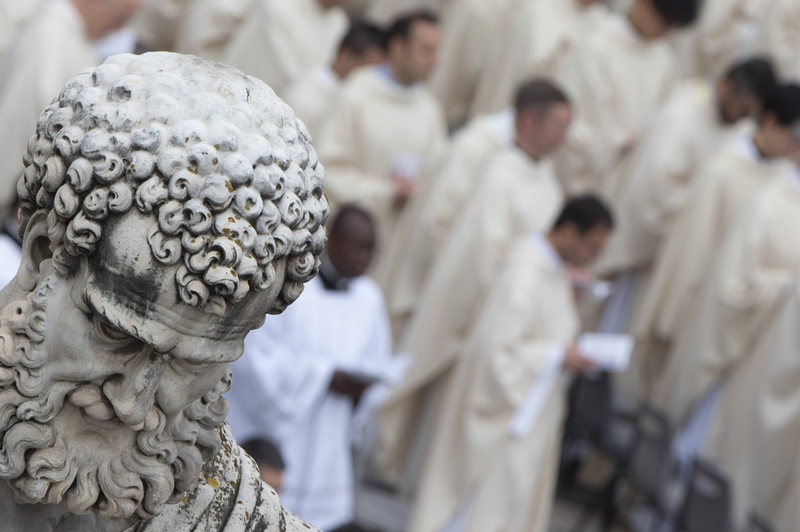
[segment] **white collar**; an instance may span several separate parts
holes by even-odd
[[[332,91],[337,89],[341,84],[341,80],[331,67],[322,65],[314,69],[313,76],[324,88]]]
[[[800,192],[800,168],[793,164],[789,172],[789,180],[794,187]]]
[[[488,132],[500,145],[509,146],[514,145],[516,138],[514,124],[516,116],[516,111],[512,108],[507,108],[502,111],[487,116],[485,122]]]
[[[736,148],[738,153],[748,160],[755,163],[766,164],[774,162],[773,160],[762,157],[755,144],[752,135],[749,133],[739,136],[736,142]]]
[[[628,18],[627,14],[616,14],[611,17],[612,22],[629,38],[637,42],[647,42],[633,26]]]
[[[399,82],[395,77],[389,65],[385,63],[375,67],[379,79],[385,83],[391,91],[401,97],[407,97],[416,93],[420,85],[418,82],[411,85],[405,85]]]
[[[554,269],[559,270],[564,270],[564,262],[558,253],[547,238],[543,233],[533,233],[530,237],[531,242],[544,258],[547,264]]]

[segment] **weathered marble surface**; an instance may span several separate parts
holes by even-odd
[[[0,295],[0,479],[0,512],[4,530],[133,532],[180,531],[265,531],[306,530],[310,527],[283,511],[275,493],[259,481],[256,466],[234,443],[224,421],[228,406],[222,394],[232,385],[227,365],[242,354],[244,336],[298,297],[304,283],[316,273],[328,207],[322,193],[323,171],[303,126],[266,85],[229,67],[190,56],[156,53],[142,56],[117,56],[71,80],[41,117],[24,159],[25,171],[17,189],[22,200],[23,263],[15,280]]]

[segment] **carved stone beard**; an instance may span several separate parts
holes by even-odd
[[[175,415],[166,415],[156,402],[144,423],[134,428],[118,419],[102,391],[103,382],[90,383],[54,381],[48,377],[46,362],[50,356],[43,348],[46,313],[45,304],[50,288],[46,280],[24,300],[9,305],[0,317],[0,460],[0,478],[7,480],[18,496],[26,502],[54,504],[64,502],[68,511],[80,515],[96,511],[102,518],[123,519],[136,514],[145,519],[158,514],[166,503],[178,502],[183,494],[197,484],[204,462],[213,458],[221,445],[217,428],[225,421],[229,403],[220,396],[230,388],[230,372],[209,392]]]

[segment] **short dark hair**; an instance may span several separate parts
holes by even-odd
[[[393,39],[398,38],[406,41],[410,37],[412,29],[416,24],[421,22],[435,24],[439,24],[439,17],[432,11],[423,9],[409,12],[401,15],[391,24],[386,32],[386,40],[387,46]]]
[[[764,103],[763,112],[765,114],[769,113],[774,115],[777,122],[784,126],[790,126],[796,123],[800,118],[800,85],[789,83],[778,85]]]
[[[751,95],[756,97],[763,103],[770,98],[777,85],[777,78],[772,64],[767,58],[761,57],[755,57],[750,59],[734,63],[725,74],[724,78],[730,81],[733,85],[736,92],[742,95]]]
[[[612,213],[602,200],[593,195],[583,195],[572,198],[567,201],[553,226],[553,230],[559,229],[566,224],[571,223],[575,224],[582,235],[594,229],[601,226],[613,229],[614,225],[614,221]]]
[[[242,449],[254,459],[257,464],[266,466],[279,471],[285,470],[285,462],[281,453],[277,446],[272,442],[268,440],[255,438],[247,441],[241,445]]]
[[[554,83],[548,80],[537,78],[523,83],[518,89],[516,94],[514,103],[516,111],[519,114],[526,110],[533,110],[541,114],[547,111],[553,104],[565,104],[569,105],[570,101],[565,92]]]
[[[374,227],[374,221],[371,215],[367,211],[356,205],[352,204],[346,204],[338,210],[332,220],[327,225],[328,236],[332,235],[340,231],[345,222],[348,218],[353,216],[360,217]]]
[[[688,26],[694,22],[697,18],[701,7],[701,0],[650,0],[655,9],[667,23],[673,26],[680,27]]]
[[[371,49],[376,48],[383,50],[386,48],[386,35],[382,28],[378,26],[362,20],[353,20],[348,31],[345,35],[340,43],[339,48],[340,52],[346,49],[351,51],[357,56],[361,56]]]

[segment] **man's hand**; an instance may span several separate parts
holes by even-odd
[[[417,185],[416,181],[407,177],[396,174],[392,176],[395,191],[394,200],[396,205],[401,206],[405,204],[414,194],[416,191]]]
[[[566,348],[563,365],[567,371],[578,374],[595,369],[596,369],[596,364],[592,361],[586,358],[581,352],[576,345],[572,344]]]
[[[346,396],[352,399],[354,404],[358,404],[363,394],[369,386],[376,381],[356,377],[344,371],[336,370],[332,377],[329,389],[331,392]]]

